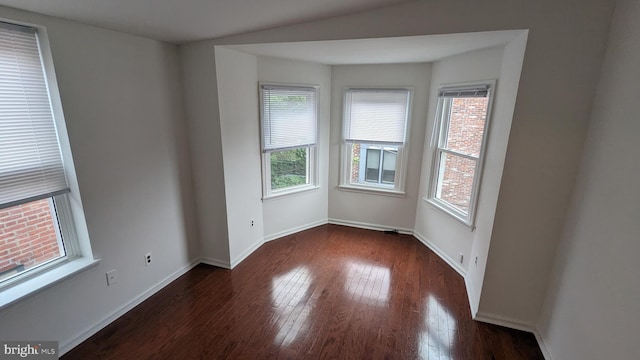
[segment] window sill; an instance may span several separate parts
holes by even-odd
[[[425,197],[423,200],[429,205],[439,211],[449,216],[454,220],[458,222],[466,227],[471,231],[475,231],[475,226],[472,222],[470,223],[468,219],[461,216],[457,213],[439,202]]]
[[[267,196],[263,196],[262,200],[265,201],[294,195],[298,195],[319,189],[319,186],[315,185],[306,185],[304,186],[300,186],[293,188],[275,192]]]
[[[337,188],[342,191],[354,192],[370,194],[375,195],[389,196],[396,197],[405,197],[406,193],[403,191],[392,189],[377,188],[371,187],[359,186],[345,185],[341,185]]]
[[[69,261],[54,268],[46,271],[29,279],[19,282],[4,289],[0,290],[1,297],[0,302],[0,310],[38,292],[39,292],[55,284],[80,272],[95,266],[99,263],[100,259],[81,257]]]

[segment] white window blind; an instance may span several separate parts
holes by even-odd
[[[444,98],[473,97],[486,97],[488,96],[490,85],[479,85],[477,86],[449,87],[444,87],[439,89],[438,94],[439,97]]]
[[[351,89],[346,92],[345,107],[345,141],[350,142],[382,143],[399,145],[404,144],[409,105],[409,91],[404,89]]]
[[[317,140],[317,89],[313,87],[279,86],[273,85],[261,85],[262,105],[262,148],[263,152],[315,145]]]
[[[69,191],[66,180],[46,82],[40,55],[36,29],[0,22],[0,209],[37,199]]]

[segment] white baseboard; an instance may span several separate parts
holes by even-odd
[[[413,235],[413,229],[390,226],[381,225],[362,222],[341,219],[329,218],[328,221],[329,224],[342,225],[352,227],[381,231],[394,230],[398,231],[399,233]]]
[[[475,289],[471,282],[469,281],[467,276],[465,276],[464,278],[465,288],[466,286],[467,295],[470,307],[472,318],[475,318],[477,314],[478,310],[478,305],[479,301],[476,298],[476,294]]]
[[[444,261],[451,267],[459,274],[463,277],[464,281],[471,314],[474,319],[478,311],[476,304],[475,297],[475,292],[470,282],[467,280],[466,271],[458,262],[451,258],[434,243],[429,240],[423,235],[418,232],[414,232],[414,236],[421,242],[435,253],[439,257]]]
[[[544,339],[536,328],[534,332],[533,333],[536,338],[536,339],[545,359],[546,360],[553,360],[553,357],[552,357],[548,347],[545,340]]]
[[[491,324],[528,332],[532,333],[535,337],[539,347],[545,359],[546,360],[553,360],[547,346],[545,341],[539,333],[536,326],[519,320],[493,314],[482,312],[478,312],[473,318],[474,320]]]
[[[242,262],[245,259],[261,246],[264,244],[264,240],[261,238],[254,244],[243,252],[238,256],[235,259],[231,260],[230,267],[230,269],[232,269]]]
[[[523,322],[519,320],[506,317],[494,314],[478,311],[473,319],[477,321],[483,322],[491,324],[510,328],[533,333],[536,327],[531,324]]]
[[[427,239],[426,237],[419,233],[414,231],[413,234],[416,238],[435,253],[450,266],[464,278],[466,277],[466,270],[457,262],[451,258],[434,243]]]
[[[300,226],[295,227],[290,229],[273,234],[265,236],[264,242],[272,241],[288,235],[290,235],[302,231],[322,225],[323,225],[328,223],[328,219],[324,219],[317,221]]]
[[[168,276],[155,285],[151,287],[108,315],[104,318],[72,338],[61,342],[59,348],[59,356],[63,355],[123,315],[169,284],[170,283],[186,273],[200,263],[196,260]]]
[[[223,261],[218,259],[206,257],[203,257],[199,258],[199,263],[201,263],[218,267],[226,269],[231,269],[231,265],[229,261]]]

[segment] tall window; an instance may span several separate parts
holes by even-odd
[[[17,282],[26,274],[46,269],[78,255],[76,238],[74,231],[68,196],[69,190],[48,88],[42,61],[37,30],[33,28],[4,23],[0,23],[0,104],[0,287]]]
[[[488,126],[491,103],[491,93],[494,86],[494,82],[477,85],[440,88],[438,94],[438,105],[435,134],[437,135],[429,194],[427,200],[469,226],[473,226],[481,170]]]
[[[399,192],[403,191],[403,174],[404,152],[410,100],[410,91],[406,89],[348,89],[345,94],[344,107],[344,121],[343,142],[344,154],[341,186],[345,188],[367,189],[380,191]]]
[[[316,187],[316,162],[318,102],[318,88],[314,86],[296,86],[265,84],[261,84],[261,122],[263,161],[263,194],[264,198],[305,190]]]

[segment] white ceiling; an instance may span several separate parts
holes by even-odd
[[[358,12],[384,6],[406,2],[411,0],[0,0],[0,5],[26,10],[76,21],[83,23],[166,41],[177,42],[214,38],[340,15]]]
[[[359,64],[401,63],[432,62],[453,55],[485,48],[503,45],[525,30],[510,30],[506,31],[496,31],[439,35],[412,36],[402,37],[300,42],[240,45],[229,45],[224,47],[256,55],[269,56],[314,62],[331,65]]]

